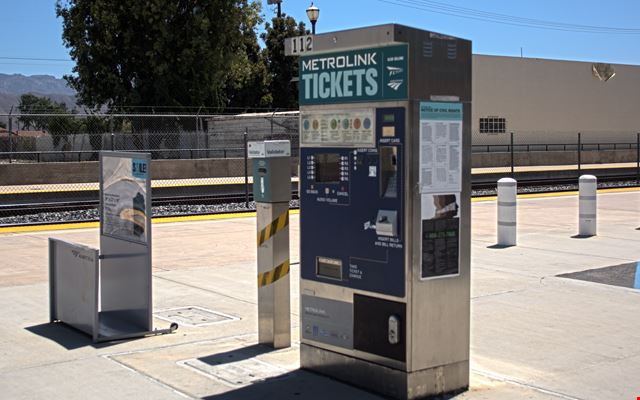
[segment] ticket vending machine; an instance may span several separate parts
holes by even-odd
[[[309,44],[299,58],[300,118],[301,279],[300,286],[301,367],[395,398],[411,399],[467,389],[469,383],[470,255],[471,41],[393,24],[316,35],[299,42]]]

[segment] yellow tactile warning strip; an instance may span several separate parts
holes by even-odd
[[[576,164],[569,164],[565,165],[553,165],[531,166],[514,166],[514,172],[542,172],[549,171],[572,170],[576,170],[578,169]],[[628,162],[626,163],[589,164],[581,164],[581,170],[591,170],[623,168],[633,168],[637,167],[637,162]],[[482,168],[472,168],[472,174],[500,173],[511,172],[511,167],[484,167]]]
[[[271,284],[284,277],[289,273],[290,265],[290,261],[286,260],[281,264],[277,266],[273,269],[269,271],[259,274],[257,278],[258,282],[258,287],[262,287]]]
[[[257,237],[257,245],[260,246],[272,237],[285,228],[289,225],[289,212],[284,212],[264,228],[258,232]]]
[[[51,193],[74,192],[95,191],[99,191],[99,184],[95,182],[89,182],[87,183],[71,183],[49,184],[16,185],[4,186],[0,186],[0,195],[8,195],[38,193]],[[152,180],[152,188],[174,188],[204,186],[240,185],[245,183],[244,177],[225,177],[221,178],[202,178],[180,179]],[[292,183],[298,182],[299,178],[292,176]],[[248,177],[248,184],[254,183],[252,177]]]
[[[95,228],[99,227],[99,222],[70,222],[68,223],[38,225],[7,227],[0,227],[0,234],[5,233],[21,233],[45,231],[51,231],[88,228]],[[243,212],[241,213],[235,213],[200,215],[190,216],[190,215],[171,217],[157,217],[151,221],[155,224],[201,221],[205,221],[231,219],[253,217],[257,216],[255,212]],[[299,214],[299,210],[290,210],[288,214]]]

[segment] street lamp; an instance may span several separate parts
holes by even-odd
[[[269,6],[270,5],[276,4],[277,6],[277,18],[279,18],[280,19],[282,14],[281,13],[281,4],[282,0],[268,0],[267,2]]]
[[[314,6],[313,2],[312,2],[309,8],[306,9],[306,12],[309,19],[312,25],[312,34],[315,35],[315,26],[318,19],[320,10],[315,6]]]

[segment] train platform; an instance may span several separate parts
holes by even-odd
[[[27,195],[50,194],[72,192],[97,192],[99,188],[99,182],[71,182],[69,183],[13,185],[0,185],[0,196],[21,195]],[[209,187],[234,186],[245,185],[245,176],[229,176],[231,177],[209,178],[175,179],[164,179],[152,180],[152,189],[183,189]],[[523,174],[529,173],[564,172],[578,171],[578,165],[547,165],[543,166],[514,166],[514,173]],[[579,170],[583,173],[592,173],[597,175],[598,171],[637,168],[637,163],[611,163],[607,164],[582,164]],[[472,174],[476,176],[484,175],[511,174],[511,167],[489,167],[487,168],[472,168]],[[292,184],[299,182],[297,177],[292,177]],[[252,183],[252,177],[248,176],[248,183]]]
[[[154,224],[154,325],[160,329],[169,325],[168,320],[179,318],[180,328],[173,334],[94,345],[86,335],[60,324],[49,324],[47,238],[54,237],[96,246],[99,234],[95,228],[0,233],[0,397],[10,399],[100,399],[123,398],[160,399],[379,399],[374,394],[298,369],[298,309],[292,307],[292,348],[275,351],[257,344],[257,299],[255,253],[255,217],[245,216],[234,218]],[[640,192],[614,192],[599,195],[598,237],[577,238],[578,196],[522,197],[518,204],[518,247],[496,247],[496,201],[475,201],[472,206],[471,388],[453,399],[560,399],[571,400],[636,399],[640,394],[640,288],[636,288],[632,269],[640,257]],[[291,214],[292,305],[298,304],[298,215]]]

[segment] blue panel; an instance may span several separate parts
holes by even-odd
[[[137,178],[144,179],[148,178],[147,177],[148,171],[148,167],[147,162],[145,159],[132,159],[132,175]]]
[[[405,108],[382,108],[376,110],[376,148],[314,148],[306,147],[301,149],[301,276],[305,279],[395,296],[403,297],[405,292],[404,231],[404,168]],[[396,236],[388,236],[377,233],[375,228],[380,210],[383,215],[397,214]],[[316,271],[317,257],[332,261],[340,260],[342,264],[341,274],[329,274],[319,277]],[[381,153],[385,158],[392,154],[397,170],[395,177],[383,176],[381,169]]]

